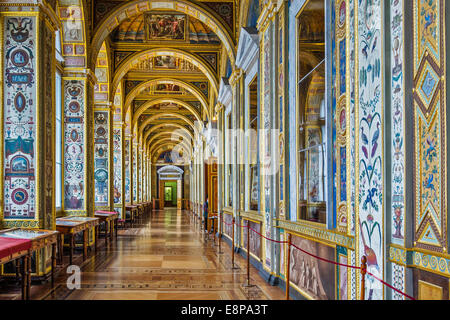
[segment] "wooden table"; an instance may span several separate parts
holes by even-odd
[[[22,267],[25,269],[25,275],[22,276],[22,282],[26,280],[26,287],[25,294],[27,301],[29,298],[31,283],[31,255],[33,251],[38,251],[51,245],[52,247],[51,282],[52,287],[54,287],[54,271],[56,267],[56,246],[58,239],[59,231],[37,229],[13,228],[0,231],[0,238],[4,238],[22,240],[27,240],[31,242],[31,246],[29,250],[29,253],[26,258],[27,262],[23,261]]]
[[[56,229],[61,233],[60,238],[58,242],[59,252],[59,261],[62,265],[63,251],[64,235],[69,235],[70,241],[69,245],[70,247],[69,256],[70,254],[70,265],[72,265],[73,257],[74,239],[74,235],[80,232],[83,232],[83,259],[85,259],[86,239],[85,234],[87,233],[85,232],[88,227],[88,221],[78,221],[68,220],[64,218],[57,218],[56,221]]]
[[[87,226],[87,227],[83,232],[83,259],[84,261],[87,255],[87,237],[88,233],[86,233],[86,230],[89,229],[93,230],[95,234],[95,250],[97,251],[98,236],[99,232],[99,227],[100,219],[95,217],[75,216],[66,216],[68,217],[59,218],[62,220],[78,222],[85,222]]]
[[[0,237],[0,265],[15,261],[21,257],[21,282],[22,300],[25,300],[27,298],[29,290],[29,283],[28,279],[31,262],[31,241],[22,239],[11,239],[4,237]]]
[[[133,226],[134,221],[136,214],[137,216],[138,207],[135,205],[126,205],[125,208],[125,221],[127,221],[127,214],[126,214],[129,210],[130,214],[130,218],[131,226]]]
[[[100,219],[100,222],[105,222],[106,227],[105,234],[105,244],[107,243],[108,233],[108,229],[109,231],[109,236],[111,240],[115,229],[115,235],[117,239],[118,229],[118,225],[117,221],[119,217],[119,213],[115,211],[96,211],[95,213],[95,217]]]

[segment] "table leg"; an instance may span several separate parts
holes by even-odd
[[[72,265],[73,258],[74,242],[74,234],[72,233],[70,233],[70,265]]]
[[[115,232],[116,239],[117,241],[118,233],[118,220],[116,219],[114,220]]]
[[[84,229],[83,232],[83,262],[86,258],[87,254],[87,241],[88,229]]]
[[[99,225],[98,223],[95,227],[95,252],[97,252],[98,244],[98,235],[99,229]]]
[[[19,280],[20,266],[19,261],[17,258],[14,262],[15,266],[16,278],[16,282],[20,281]]]
[[[57,236],[58,253],[58,264],[62,265],[62,243],[61,245],[63,235],[62,233]]]
[[[26,275],[27,265],[26,267],[27,260],[25,256],[21,257],[20,267],[21,271],[21,282],[22,296],[22,300],[25,300],[26,296]]]
[[[105,221],[105,247],[108,243],[109,231],[109,221]]]
[[[52,289],[54,286],[54,273],[56,266],[56,243],[53,243],[52,246],[52,264],[51,277],[51,281]]]
[[[114,235],[114,220],[111,220],[110,223],[110,238],[112,242]]]
[[[27,256],[28,263],[27,264],[28,269],[27,276],[27,285],[26,292],[27,292],[26,296],[26,300],[29,300],[30,298],[31,279],[31,272],[32,274],[31,265],[31,254],[30,252]]]

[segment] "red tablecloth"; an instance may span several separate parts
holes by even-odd
[[[3,237],[0,236],[0,259],[23,250],[27,250],[31,248],[31,244],[32,246],[31,240],[23,239],[19,239]]]
[[[117,214],[117,212],[115,211],[95,211],[95,213],[106,214],[112,214],[110,215],[114,214]]]

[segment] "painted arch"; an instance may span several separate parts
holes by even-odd
[[[99,26],[95,29],[91,44],[92,51],[93,55],[90,57],[91,65],[95,65],[96,57],[103,42],[112,31],[124,20],[151,10],[170,10],[184,13],[199,20],[207,25],[219,38],[228,54],[232,66],[234,66],[235,58],[235,44],[232,37],[225,26],[208,10],[198,5],[186,0],[169,0],[149,1],[136,0],[125,3],[110,13],[107,17],[103,19]]]
[[[161,99],[157,99],[149,101],[140,106],[133,116],[133,125],[137,125],[136,124],[140,116],[148,109],[155,105],[163,103],[173,103],[181,106],[185,108],[193,114],[197,120],[197,121],[201,122],[201,115],[190,105],[184,101],[178,99],[172,98],[159,98]]]
[[[193,141],[194,136],[187,128],[177,123],[162,123],[164,124],[159,124],[152,127],[148,130],[145,132],[144,136],[143,141],[147,141],[148,138],[151,133],[161,128],[165,128],[174,127],[188,134]]]
[[[161,56],[171,56],[182,59],[191,63],[199,69],[206,77],[210,82],[215,94],[218,94],[218,81],[211,67],[206,63],[201,60],[201,58],[196,55],[186,51],[178,49],[168,48],[155,48],[138,52],[137,52],[126,58],[115,73],[112,84],[112,93],[114,94],[115,91],[120,82],[131,68],[137,63],[154,57]]]
[[[146,145],[150,145],[156,140],[159,138],[160,140],[163,139],[170,137],[177,138],[182,137],[184,142],[186,140],[184,139],[189,139],[191,138],[187,137],[185,133],[174,131],[164,131],[155,135],[148,140],[143,140],[143,143]],[[172,140],[175,141],[177,140]]]
[[[162,112],[155,114],[148,118],[141,124],[136,133],[140,136],[144,133],[143,131],[147,125],[159,118],[165,116],[174,117],[184,121],[185,122],[193,128],[194,132],[199,133],[198,129],[194,122],[193,122],[188,118],[180,114],[176,113],[165,112]]]
[[[208,119],[210,119],[210,115],[209,111],[208,104],[205,98],[198,88],[197,88],[191,84],[184,81],[168,78],[163,78],[159,79],[153,79],[142,83],[137,86],[126,96],[125,103],[126,109],[126,113],[131,110],[131,104],[134,99],[144,90],[154,85],[161,84],[171,84],[176,85],[188,91],[197,98],[200,103],[201,103],[204,110]]]

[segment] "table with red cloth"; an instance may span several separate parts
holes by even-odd
[[[0,230],[0,264],[4,264],[21,258],[22,288],[22,299],[29,299],[31,283],[31,256],[32,252],[40,250],[51,245],[52,247],[52,268],[51,272],[52,288],[54,285],[54,271],[56,264],[56,247],[58,232],[52,230],[15,228]],[[16,264],[16,276],[18,273],[17,262]]]
[[[132,227],[135,220],[135,219],[137,215],[138,207],[135,205],[134,205],[129,204],[125,205],[125,219],[126,221],[130,221]]]
[[[94,217],[95,215],[95,217],[100,219],[100,222],[105,222],[105,243],[107,242],[108,236],[108,232],[109,234],[109,238],[112,239],[115,230],[115,234],[117,238],[118,225],[117,221],[119,217],[119,213],[115,211],[103,211],[99,210],[101,211],[95,211]]]
[[[22,279],[21,283],[22,289],[22,300],[26,299],[26,294],[28,290],[27,286],[28,284],[28,269],[26,264],[29,263],[30,257],[31,241],[26,239],[15,239],[4,237],[0,237],[0,265],[8,263],[16,260],[21,258],[22,262],[22,266],[21,271]]]

